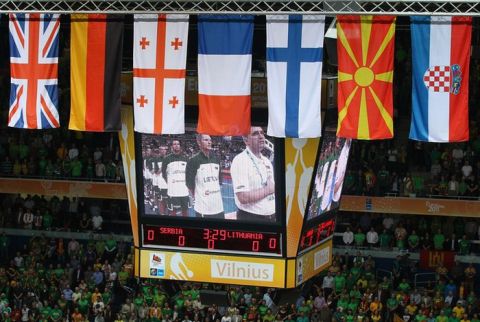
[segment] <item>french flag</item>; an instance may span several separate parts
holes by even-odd
[[[235,15],[198,15],[198,67],[199,99],[199,116],[197,132],[213,135],[243,135],[250,133],[251,97],[251,76],[253,29],[253,16]]]
[[[410,139],[421,141],[436,142],[457,142],[469,140],[468,106],[469,63],[472,27],[472,17],[447,17],[439,16],[421,17],[411,17],[412,59],[412,116],[410,132]]]

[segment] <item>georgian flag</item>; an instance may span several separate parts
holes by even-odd
[[[185,106],[185,75],[188,33],[188,15],[170,14],[140,14],[134,16],[134,49],[133,72],[134,95],[133,100],[135,124],[135,131],[144,133],[159,134],[183,134],[185,130],[184,112]]]

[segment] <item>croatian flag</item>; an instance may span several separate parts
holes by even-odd
[[[278,16],[272,15],[267,17],[267,71],[268,93],[269,119],[267,132],[270,136],[281,137],[308,138],[321,136],[321,89],[324,27],[325,17],[321,15],[284,15]]]
[[[199,15],[198,20],[198,62],[199,106],[198,132],[213,135],[243,135],[250,132],[251,95],[251,75],[253,28],[253,16],[235,15]]]
[[[412,55],[413,68],[412,91],[412,118],[410,132],[410,139],[422,141],[437,142],[454,142],[465,141],[469,139],[468,106],[469,65],[472,25],[472,19],[468,17],[436,17],[411,17]]]

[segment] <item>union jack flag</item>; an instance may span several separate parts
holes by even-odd
[[[38,129],[59,128],[58,99],[58,65],[59,43],[59,30],[60,22],[58,14],[10,14],[9,25],[11,76],[10,108],[9,113],[8,126],[19,128]]]

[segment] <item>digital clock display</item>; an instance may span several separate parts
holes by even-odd
[[[334,233],[335,225],[335,219],[333,218],[326,221],[322,222],[307,230],[302,234],[299,247],[299,252],[306,249],[319,244],[324,240],[329,237]]]
[[[191,228],[149,225],[143,225],[143,246],[174,248],[206,250],[206,251],[219,252],[225,251],[255,253],[281,255],[281,233],[270,233],[222,229],[200,228]]]

